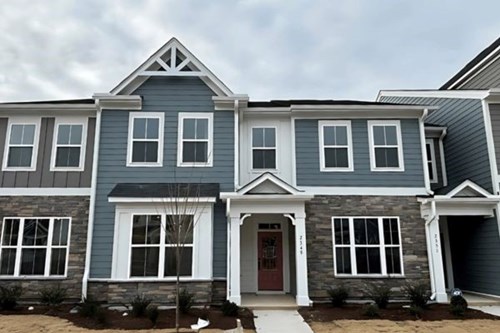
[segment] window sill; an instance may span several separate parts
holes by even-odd
[[[352,172],[355,170],[352,168],[320,168],[320,172]]]
[[[255,174],[267,173],[266,172],[279,174],[280,173],[278,169],[252,169],[251,168],[250,173]]]
[[[28,280],[32,281],[43,280],[62,280],[67,279],[67,276],[14,276],[0,275],[0,280]]]
[[[405,171],[404,168],[371,168],[371,171],[374,172],[403,172]]]
[[[177,167],[192,167],[196,168],[203,167],[213,167],[213,164],[211,163],[179,163],[178,162]]]
[[[3,170],[1,171],[12,172],[32,172],[36,171],[36,168],[34,167],[18,167],[20,168],[14,167],[5,167],[1,169]]]
[[[335,278],[344,279],[403,279],[407,278],[403,275],[390,275],[374,274],[366,275],[368,274],[348,275],[341,274],[337,274],[336,273]]]
[[[148,168],[153,167],[163,167],[163,164],[159,163],[128,163],[127,162],[126,167],[144,167]]]
[[[51,170],[49,171],[54,172],[83,172],[84,170],[84,168],[82,167],[76,167],[72,168],[68,167],[53,167],[49,169]]]

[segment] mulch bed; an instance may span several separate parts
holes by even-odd
[[[484,319],[500,320],[500,318],[477,310],[469,309],[465,312],[464,316],[456,316],[449,312],[449,305],[443,304],[430,304],[427,309],[423,310],[419,318],[409,312],[409,308],[403,308],[403,304],[389,304],[388,309],[379,309],[379,317],[369,317],[363,314],[363,304],[348,304],[341,308],[335,308],[328,304],[316,304],[312,307],[299,309],[300,314],[303,316],[306,322],[329,322],[337,320],[356,320],[383,319],[395,321],[418,320],[430,321],[445,320]]]
[[[22,305],[13,311],[0,311],[0,315],[26,315],[39,314],[53,316],[68,320],[77,326],[90,329],[105,329],[109,328],[126,330],[139,329],[149,329],[153,328],[151,321],[146,317],[135,317],[130,314],[124,317],[123,312],[105,309],[105,324],[99,323],[96,319],[83,317],[78,314],[74,314],[68,313],[75,305],[62,305],[55,309],[51,309],[47,307],[39,305],[34,305],[34,310],[29,311],[27,306]],[[253,313],[249,310],[241,308],[238,317],[230,317],[224,316],[218,307],[211,307],[207,309],[192,308],[189,313],[180,315],[180,328],[190,328],[191,325],[196,323],[200,316],[208,316],[210,323],[208,328],[225,330],[235,328],[236,326],[236,318],[241,319],[242,325],[245,329],[255,329]],[[175,309],[159,310],[159,316],[155,328],[175,328]]]

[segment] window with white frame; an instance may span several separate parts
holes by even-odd
[[[163,133],[164,113],[157,113],[135,112],[130,114],[129,123],[128,158],[127,166],[162,166],[163,146]]]
[[[133,215],[132,228],[130,277],[154,277],[156,278],[176,276],[176,252],[178,247],[181,255],[180,276],[192,276],[193,250],[193,215]]]
[[[0,248],[0,276],[35,276],[54,277],[66,275],[69,248],[70,218],[5,218],[3,221]]]
[[[276,143],[276,127],[252,127],[252,169],[257,170],[264,169],[268,169],[272,170],[277,168],[276,165],[276,154],[277,150]]]
[[[83,170],[84,162],[86,131],[86,126],[82,123],[56,123],[52,157],[52,169],[57,170]]]
[[[391,275],[403,275],[402,253],[399,220],[399,217],[333,217],[332,220],[334,255],[334,266],[336,275],[358,275],[362,276],[379,275],[384,276]]]
[[[4,169],[21,170],[34,170],[36,163],[36,153],[38,140],[37,133],[38,124],[34,123],[10,123],[6,142],[6,146],[4,160]]]
[[[427,163],[429,178],[431,183],[437,183],[438,179],[436,162],[436,158],[434,146],[434,141],[431,139],[427,139],[426,142],[426,151]]]
[[[403,154],[402,141],[401,136],[400,121],[368,121],[370,150],[371,166],[371,171],[404,171]]]
[[[320,147],[320,171],[353,171],[353,155],[352,146],[351,125],[350,121],[319,121]]]
[[[209,113],[179,113],[179,121],[178,156],[178,166],[212,166],[213,154],[213,123],[213,114]]]

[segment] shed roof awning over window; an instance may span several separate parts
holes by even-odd
[[[108,195],[108,200],[111,202],[117,202],[124,201],[120,199],[142,199],[156,201],[153,199],[158,199],[162,200],[166,199],[183,198],[189,198],[195,201],[200,200],[206,201],[206,199],[215,202],[219,196],[219,184],[215,183],[118,183],[111,191]]]

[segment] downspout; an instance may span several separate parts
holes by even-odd
[[[95,131],[92,171],[91,186],[91,191],[88,221],[87,232],[87,240],[86,249],[85,266],[82,281],[82,300],[87,298],[89,274],[90,268],[93,233],[94,220],[95,212],[96,192],[98,164],[100,136],[101,118],[102,111],[98,98],[96,102],[97,109]]]
[[[430,236],[430,223],[437,217],[436,210],[436,203],[433,199],[431,202],[430,200],[431,208],[431,212],[429,216],[425,221],[425,229],[427,249],[429,260],[429,270],[431,286],[431,300],[434,300],[436,297],[435,276],[433,266],[434,257],[433,252],[431,246],[430,239],[429,234]]]
[[[424,127],[424,119],[427,117],[428,113],[428,109],[424,109],[421,117],[419,117],[419,124],[421,143],[421,152],[423,169],[424,177],[424,183],[426,191],[427,194],[431,195],[435,194],[434,193],[431,189],[428,169],[426,159],[425,157],[426,155],[425,132]]]

